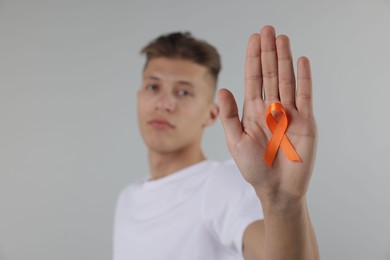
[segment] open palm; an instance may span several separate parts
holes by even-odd
[[[304,57],[299,58],[297,68],[297,81],[295,77],[288,36],[282,35],[276,38],[274,28],[266,25],[259,34],[254,34],[250,37],[247,49],[245,69],[245,92],[243,114],[240,120],[236,103],[234,98],[230,91],[223,89],[219,91],[219,99],[221,110],[221,119],[225,132],[228,147],[244,178],[259,191],[263,191],[268,194],[282,193],[300,197],[305,196],[313,169],[316,151],[317,137],[317,128],[313,114],[312,95],[312,84],[309,60]],[[272,168],[268,166],[263,158],[269,141],[272,135],[267,125],[266,120],[267,109],[270,104],[276,102],[281,103],[286,111],[289,123],[286,134],[303,162],[289,161],[281,149],[277,153]],[[276,112],[275,119],[279,116]]]

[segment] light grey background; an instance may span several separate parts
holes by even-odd
[[[250,34],[268,23],[274,25],[279,33],[288,34],[291,39],[294,56],[307,55],[311,60],[314,79],[315,106],[320,132],[320,140],[317,161],[308,196],[311,215],[319,241],[322,259],[390,259],[390,202],[389,137],[390,1],[223,1],[144,1],[17,0],[2,0],[0,4],[0,260],[28,260],[111,259],[112,222],[116,198],[120,190],[131,181],[148,173],[145,147],[140,139],[136,122],[135,99],[144,60],[138,53],[141,47],[159,34],[179,30],[189,30],[196,36],[207,40],[218,48],[223,58],[223,68],[219,84],[232,90],[241,102],[243,95],[243,67],[246,42]],[[219,121],[205,136],[204,147],[208,156],[215,159],[223,159],[229,157]]]

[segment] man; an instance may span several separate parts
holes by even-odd
[[[120,195],[117,206],[114,241],[114,260],[135,259],[186,259],[247,259],[320,259],[315,236],[310,220],[305,198],[315,159],[317,134],[312,105],[312,87],[309,60],[302,56],[298,61],[298,74],[296,83],[288,37],[283,35],[276,37],[274,28],[266,25],[259,34],[254,34],[250,37],[247,49],[245,69],[245,93],[243,115],[240,121],[234,96],[225,88],[218,92],[220,115],[229,149],[235,162],[218,163],[205,158],[201,148],[201,139],[204,128],[213,124],[219,113],[219,107],[212,102],[220,66],[218,53],[213,47],[186,34],[179,33],[162,36],[151,43],[142,50],[148,56],[143,73],[143,82],[138,94],[138,117],[141,133],[148,148],[150,177],[131,184]],[[282,122],[284,118],[288,118],[289,124],[286,132],[279,136],[281,148],[270,161],[263,159],[279,130],[269,128],[267,121]],[[291,140],[290,149],[297,153],[299,162],[289,160],[285,139]],[[268,107],[284,108],[287,117],[280,112],[271,111],[267,117]]]

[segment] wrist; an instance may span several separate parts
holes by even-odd
[[[306,209],[306,196],[298,196],[288,193],[283,192],[267,191],[268,192],[262,191],[257,191],[256,189],[256,193],[260,200],[265,215],[270,214],[282,216],[294,215]]]

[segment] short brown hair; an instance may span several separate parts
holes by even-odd
[[[151,59],[160,57],[184,59],[192,61],[207,68],[210,74],[216,83],[218,78],[218,75],[221,69],[221,65],[220,56],[215,47],[204,41],[195,38],[188,32],[176,32],[168,34],[162,35],[152,41],[141,50],[141,54],[145,54],[147,59],[145,67]]]

